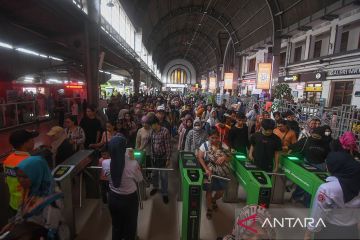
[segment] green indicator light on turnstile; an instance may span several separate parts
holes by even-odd
[[[299,158],[298,157],[288,156],[287,158],[290,160],[299,160]]]
[[[134,154],[135,157],[140,157],[141,156],[141,152],[139,152],[135,151]]]
[[[246,159],[246,156],[242,155],[235,155],[236,159]]]

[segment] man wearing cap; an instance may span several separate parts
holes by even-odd
[[[9,205],[12,215],[15,215],[20,204],[21,204],[22,194],[21,187],[16,176],[15,169],[19,163],[30,156],[30,152],[34,149],[34,138],[40,134],[34,131],[20,130],[15,130],[10,136],[9,141],[12,146],[14,150],[3,162],[4,170],[6,178],[6,182],[9,188],[10,200]]]
[[[161,105],[157,107],[156,116],[158,118],[160,126],[165,128],[168,129],[169,133],[171,133],[171,126],[169,122],[165,119],[166,115],[165,110],[165,106]]]
[[[68,158],[75,153],[73,146],[70,142],[65,131],[62,127],[57,126],[53,126],[47,134],[47,136],[51,137],[51,149],[53,156],[53,167],[54,167],[62,162]]]

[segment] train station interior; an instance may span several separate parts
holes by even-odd
[[[360,178],[360,0],[0,0],[0,239],[152,240],[309,239],[359,239],[360,221],[360,189],[356,183]],[[265,226],[271,219],[299,219],[300,226]],[[56,228],[49,227],[51,208],[60,209]],[[48,162],[40,174],[38,159]],[[316,220],[316,227],[306,223],[306,219]],[[49,192],[44,193],[45,182]],[[25,179],[29,180],[27,191]],[[340,209],[337,214],[330,211]]]

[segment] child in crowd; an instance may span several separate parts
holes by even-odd
[[[102,199],[104,204],[107,204],[108,202],[109,183],[108,177],[105,173],[104,170],[101,170],[100,179],[101,189]],[[110,160],[111,162],[110,155],[107,149],[103,149],[101,152],[101,157],[99,160],[99,166],[108,165],[110,165]]]

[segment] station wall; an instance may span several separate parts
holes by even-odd
[[[164,84],[168,83],[170,79],[170,75],[172,71],[179,68],[184,70],[186,73],[190,81],[188,81],[188,84],[195,84],[196,82],[196,73],[195,69],[192,64],[188,61],[183,59],[175,59],[171,61],[165,66],[165,67],[162,73],[162,83]]]

